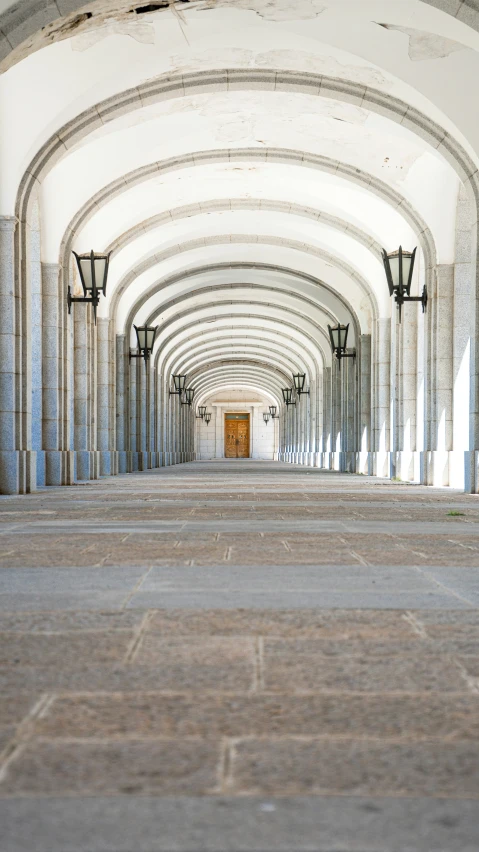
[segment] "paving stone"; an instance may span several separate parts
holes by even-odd
[[[145,610],[124,610],[126,611],[45,612],[0,613],[0,632],[45,633],[57,633],[91,631],[100,631],[121,630],[129,631],[140,626],[145,614]]]
[[[192,736],[215,738],[284,734],[387,738],[406,738],[443,737],[449,740],[476,741],[479,734],[479,703],[476,696],[379,695],[367,696],[349,694],[346,702],[343,694],[293,696],[289,695],[210,695],[142,693],[124,694],[78,695],[56,699],[45,714],[35,724],[35,735],[50,738],[175,737],[181,738]]]
[[[4,726],[14,724],[19,724],[34,706],[39,696],[34,694],[17,692],[15,696],[0,694],[0,725]]]
[[[62,667],[77,666],[83,662],[105,662],[122,660],[134,635],[128,631],[106,634],[92,631],[84,634],[58,634],[54,635],[9,633],[0,635],[0,667],[18,665],[23,666],[58,667],[60,657]]]
[[[213,792],[217,784],[218,745],[197,739],[182,739],[181,742],[168,740],[143,742],[82,744],[74,743],[41,743],[28,746],[9,766],[5,780],[0,785],[0,790],[5,793],[36,793],[41,795],[72,793],[117,793],[132,794],[145,793],[170,794],[206,793]]]
[[[416,742],[412,744],[384,743],[369,741],[355,743],[327,740],[280,738],[276,740],[264,738],[237,742],[234,747],[229,789],[238,793],[295,795],[303,793],[308,794],[341,793],[349,795],[445,795],[479,797],[479,746],[468,743],[442,743],[440,750],[437,743]]]
[[[404,613],[398,612],[351,610],[332,610],[328,611],[309,609],[287,611],[257,610],[211,610],[207,612],[187,610],[164,610],[153,613],[148,626],[148,631],[163,635],[180,634],[236,635],[313,636],[328,638],[348,638],[355,639],[371,637],[390,636],[409,638],[413,634],[413,630]]]
[[[360,607],[373,610],[384,609],[390,610],[424,608],[449,610],[453,607],[467,609],[473,605],[446,592],[440,593],[394,592],[387,593],[363,592],[328,592],[308,590],[296,592],[289,590],[256,591],[252,589],[247,592],[223,591],[207,587],[202,590],[195,590],[176,592],[167,590],[144,592],[142,588],[130,598],[127,608],[146,607],[157,609],[180,609],[184,608],[199,609],[236,609],[240,608],[281,610],[290,609],[309,609],[313,606],[325,609],[356,609]]]
[[[252,686],[254,675],[254,646],[252,640],[245,638],[227,637],[223,638],[198,636],[167,638],[160,636],[147,634],[135,658],[134,666],[153,666],[164,688],[178,689],[182,687],[212,689],[248,689]]]
[[[312,640],[283,640],[265,639],[264,656],[264,669],[265,689],[270,690],[314,691],[335,690],[370,692],[425,692],[433,690],[439,692],[458,692],[465,691],[464,681],[452,659],[423,652],[396,656],[350,655],[346,652],[333,657],[321,655],[319,643]]]

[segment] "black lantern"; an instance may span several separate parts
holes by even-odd
[[[185,401],[181,400],[181,404],[184,405],[186,404],[190,406],[192,405],[194,394],[194,389],[192,388],[188,388],[184,390]]]
[[[401,319],[402,306],[404,302],[421,302],[423,314],[425,312],[427,301],[427,290],[424,285],[421,296],[415,297],[410,295],[415,258],[416,248],[411,252],[406,251],[400,246],[398,250],[389,254],[383,249],[382,253],[388,286],[390,294],[395,300],[398,306],[399,318],[400,323]]]
[[[351,353],[346,352],[347,340],[349,328],[349,324],[345,325],[338,324],[335,328],[328,325],[328,329],[332,350],[339,363],[339,369],[340,367],[341,359],[344,358],[351,357],[356,358],[356,353],[354,349]]]
[[[73,251],[76,261],[84,294],[83,297],[72,297],[70,285],[68,288],[67,296],[68,312],[71,313],[71,306],[73,302],[78,302],[91,303],[93,307],[95,325],[97,317],[97,309],[101,293],[105,296],[107,281],[110,254],[104,255],[97,254],[92,250],[89,254],[79,255]]]
[[[210,424],[211,418],[211,413],[207,412],[204,417],[204,420],[208,426],[209,422]]]
[[[264,412],[263,414],[263,418],[265,423],[268,424],[269,420],[270,420],[271,414],[268,412]]]
[[[269,409],[271,416],[272,419],[279,419],[279,415],[276,415],[277,407],[273,405],[269,406]]]
[[[296,401],[292,399],[293,390],[290,388],[283,388],[282,391],[284,401],[286,405],[287,406],[296,404]]]
[[[206,412],[206,406],[199,406],[198,411],[198,415],[196,415],[196,419],[204,419]]]
[[[293,374],[294,387],[299,398],[303,394],[310,394],[310,390],[304,390],[304,387],[306,376],[305,374]]]
[[[177,395],[181,396],[184,390],[186,381],[186,375],[182,375],[173,375],[174,387],[176,389],[169,391],[169,395]]]
[[[140,327],[134,326],[137,338],[138,349],[138,353],[133,353],[130,351],[129,359],[134,358],[143,357],[146,363],[149,359],[152,353],[155,340],[158,329],[158,326],[152,327],[146,326]]]

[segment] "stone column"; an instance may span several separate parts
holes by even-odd
[[[453,335],[453,458],[450,467],[450,485],[470,491],[477,491],[474,438],[475,430],[474,410],[471,404],[471,384],[474,391],[474,378],[471,383],[472,347],[474,335],[474,313],[476,283],[475,266],[474,235],[475,207],[465,187],[461,187],[457,206],[454,278],[454,298],[452,326]]]
[[[149,360],[147,365],[148,377],[148,440],[149,462],[149,467],[154,468],[158,467],[156,445],[156,431],[155,427],[156,423],[155,410],[155,373]]]
[[[361,335],[360,356],[358,367],[360,371],[359,384],[359,449],[358,472],[369,475],[372,471],[370,452],[371,446],[371,372],[372,368],[371,357],[371,334]]]
[[[45,454],[45,480],[47,485],[64,485],[64,476],[61,441],[62,437],[60,385],[61,356],[60,345],[60,316],[59,265],[42,263],[42,349],[43,353],[42,370],[43,397],[42,402],[42,437]]]
[[[97,322],[97,448],[100,454],[100,475],[111,475],[110,430],[109,416],[110,412],[110,370],[109,347],[109,319],[99,318]]]
[[[132,359],[129,366],[129,443],[128,472],[138,471],[137,431],[137,359]]]
[[[14,264],[14,234],[16,221],[14,217],[0,217],[0,304],[2,321],[0,328],[0,489],[3,494],[18,494],[20,489],[19,466],[19,456],[16,439],[16,415],[15,392],[17,379],[15,358],[16,346],[15,321]]]
[[[126,349],[126,335],[116,335],[116,446],[118,453],[118,465],[119,473],[127,473],[127,457],[125,437],[126,417],[125,378],[125,373],[127,364]]]
[[[437,453],[434,466],[434,484],[441,485],[449,485],[449,460],[448,455],[453,447],[453,352],[454,330],[453,326],[454,314],[454,265],[437,266],[437,288],[436,299],[437,303],[436,318],[436,340],[435,344],[436,378],[435,396],[436,422],[435,449]]]
[[[223,412],[221,406],[217,405],[219,406],[214,406],[215,410],[215,418],[216,422],[215,435],[215,443],[216,447],[215,452],[215,458],[224,458],[224,449],[223,426]]]
[[[330,469],[331,463],[332,441],[332,417],[331,400],[332,378],[332,368],[327,366],[324,370],[323,385],[323,426],[322,449],[322,455],[321,466]]]
[[[402,322],[400,340],[400,360],[401,368],[399,377],[400,403],[400,408],[398,428],[398,442],[399,456],[397,473],[402,480],[409,480],[418,479],[420,474],[418,460],[416,456],[416,442],[417,426],[416,422],[417,364],[418,310],[422,310],[418,306],[412,305],[406,322]]]
[[[376,415],[377,419],[376,428],[375,464],[374,473],[379,476],[390,476],[390,427],[391,401],[390,397],[391,389],[391,319],[378,319],[377,326],[378,337],[377,350],[377,406]]]
[[[90,425],[91,419],[91,401],[89,391],[89,374],[88,341],[89,331],[84,312],[81,307],[72,309],[74,330],[74,448],[76,452],[77,466],[77,480],[89,480],[92,474],[91,467]]]
[[[344,420],[343,424],[344,436],[344,459],[345,469],[350,472],[355,472],[356,430],[356,367],[354,358],[347,358],[343,364],[344,411]]]
[[[144,470],[148,469],[148,449],[147,434],[148,412],[148,393],[147,382],[148,378],[147,373],[143,359],[135,359],[137,363],[137,410],[138,414],[137,423],[137,428],[139,460],[139,469]]]
[[[337,359],[333,357],[332,366],[332,378],[331,403],[332,423],[331,427],[332,463],[332,468],[340,470],[340,454],[342,450],[342,426],[341,421],[342,403],[342,387],[341,370]]]

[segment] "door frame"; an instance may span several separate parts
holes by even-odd
[[[232,415],[240,414],[244,416],[248,423],[248,456],[245,458],[251,458],[251,413],[247,411],[237,411],[229,410],[224,412],[223,421],[223,457],[227,459],[226,452],[226,427],[227,415]]]

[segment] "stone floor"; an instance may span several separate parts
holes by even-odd
[[[1,561],[0,630],[0,852],[327,852],[478,852],[479,842],[479,496],[269,462],[233,461],[189,464],[16,498],[0,497]]]

